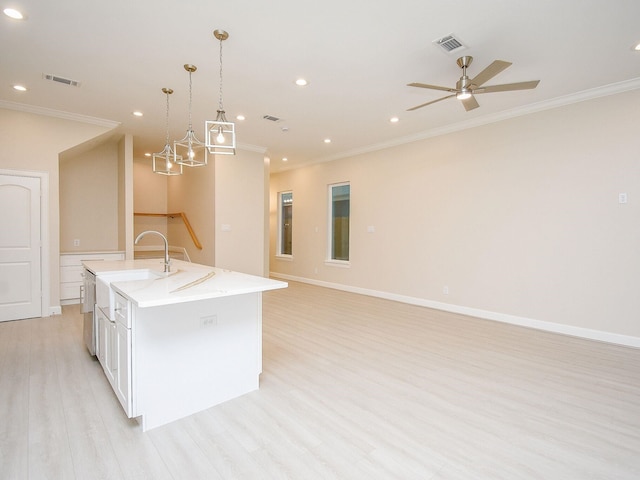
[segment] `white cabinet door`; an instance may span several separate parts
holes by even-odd
[[[115,322],[108,319],[101,309],[97,308],[95,312],[97,316],[97,356],[110,383],[113,387],[115,380],[115,376],[117,372],[117,327]]]
[[[101,365],[105,368],[108,339],[108,326],[109,322],[103,312],[97,307],[94,312],[96,320],[95,322],[96,328],[96,355]]]
[[[97,336],[96,355],[102,366],[106,376],[128,417],[132,417],[132,400],[131,391],[132,379],[131,330],[124,325],[122,321],[111,321],[99,307],[95,311],[97,322]],[[127,314],[127,304],[125,300],[125,308],[116,308],[116,318]]]
[[[131,330],[120,323],[117,323],[116,347],[117,353],[116,357],[117,365],[117,372],[115,376],[115,392],[128,417],[132,417],[131,384]]]
[[[112,386],[114,386],[118,372],[117,353],[117,324],[113,321],[108,321],[108,349],[106,357],[106,374]]]

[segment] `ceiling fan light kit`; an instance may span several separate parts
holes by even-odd
[[[450,98],[455,97],[460,101],[467,112],[479,107],[479,105],[474,95],[478,94],[499,92],[532,89],[537,87],[539,80],[506,84],[498,85],[484,86],[485,83],[513,64],[498,59],[493,62],[476,76],[470,80],[467,74],[467,69],[474,59],[470,56],[463,56],[457,59],[457,64],[463,70],[462,75],[456,84],[455,88],[446,87],[421,83],[411,83],[407,85],[409,86],[449,92],[450,95],[409,108],[407,111],[412,111],[438,102]]]

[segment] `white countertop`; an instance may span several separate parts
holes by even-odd
[[[146,259],[140,260],[106,261],[84,261],[83,266],[98,276],[113,276],[111,287],[141,307],[151,307],[186,302],[286,288],[288,283],[266,278],[178,260],[172,260],[170,274],[163,273],[163,262],[159,259]],[[147,278],[127,281],[118,281],[117,275],[127,275],[135,272],[143,276],[148,273]]]

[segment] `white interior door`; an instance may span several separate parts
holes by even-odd
[[[40,223],[41,207],[40,200],[41,178],[0,174],[0,321],[38,317],[42,316],[41,287],[41,230]]]

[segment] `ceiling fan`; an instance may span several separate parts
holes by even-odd
[[[471,79],[467,76],[467,69],[474,58],[470,56],[463,56],[457,59],[457,64],[462,70],[462,75],[456,84],[456,88],[451,88],[421,83],[409,83],[408,86],[417,87],[449,92],[452,94],[408,109],[407,111],[412,111],[438,102],[445,99],[455,97],[460,100],[467,112],[480,106],[474,96],[476,94],[531,89],[535,88],[538,84],[539,80],[498,85],[482,86],[489,80],[510,66],[512,63],[500,60],[496,60],[492,63],[475,77]]]

